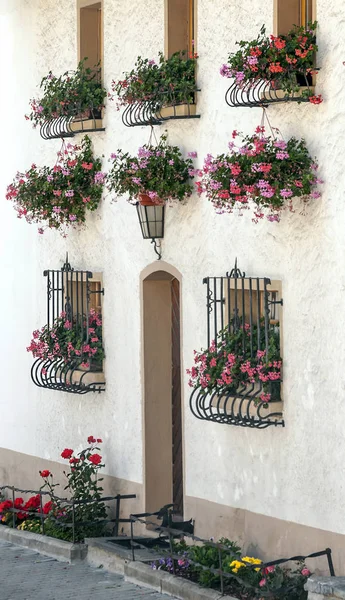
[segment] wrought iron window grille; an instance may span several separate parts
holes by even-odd
[[[175,88],[174,91],[163,91],[158,93],[151,99],[143,101],[139,101],[128,104],[123,113],[122,118],[123,123],[128,127],[141,126],[148,126],[159,125],[169,120],[194,119],[200,118],[200,114],[196,114],[196,94],[201,90],[197,88],[192,93],[188,87],[187,91]]]
[[[237,353],[244,362],[249,361],[251,365],[255,364],[258,351],[265,352],[265,358],[272,353],[272,344],[278,345],[278,354],[280,346],[279,338],[280,334],[279,312],[283,304],[279,291],[268,278],[248,277],[238,269],[236,260],[234,268],[224,277],[207,277],[202,281],[207,287],[207,349],[215,339],[217,346],[217,357],[223,353],[223,346],[231,336],[237,335]],[[251,382],[231,383],[212,388],[195,387],[190,397],[190,410],[199,419],[224,424],[263,429],[272,426],[284,426],[281,395],[281,379],[262,381],[259,377]],[[270,400],[264,402],[261,398],[270,393]]]
[[[51,328],[54,322],[61,314],[65,312],[65,319],[71,324],[81,344],[86,344],[90,341],[89,320],[90,310],[93,296],[97,300],[95,305],[101,305],[100,296],[104,294],[104,290],[99,284],[93,290],[92,271],[78,271],[71,267],[67,253],[65,262],[60,270],[45,270],[43,274],[47,279],[47,328]],[[100,392],[105,391],[105,384],[103,370],[103,362],[90,360],[87,367],[83,366],[82,360],[76,357],[67,359],[59,358],[37,358],[31,367],[31,378],[35,385],[43,388],[77,394],[85,394],[89,392]]]
[[[102,122],[102,108],[90,106],[87,110],[82,110],[81,105],[77,103],[70,107],[69,106],[68,114],[57,115],[56,117],[49,119],[42,124],[40,128],[40,134],[43,139],[53,139],[73,137],[78,133],[86,134],[86,133],[98,131],[105,131]]]
[[[234,81],[227,91],[225,97],[226,103],[231,107],[266,107],[271,104],[291,102],[309,102],[309,98],[314,95],[314,89],[311,75],[304,72],[297,73],[293,70],[289,78],[291,81],[291,88],[296,87],[296,83],[301,88],[297,91],[286,91],[274,86],[274,81],[258,80],[249,81],[239,85]],[[307,92],[303,96],[302,92]]]

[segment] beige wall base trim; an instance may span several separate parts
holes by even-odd
[[[4,540],[23,547],[31,549],[56,559],[72,563],[84,560],[87,554],[87,544],[76,544],[46,536],[25,531],[19,531],[6,526],[0,526],[0,539]]]
[[[24,489],[30,489],[39,490],[42,484],[42,479],[39,474],[39,470],[48,469],[54,474],[54,483],[60,483],[60,485],[56,490],[57,495],[61,494],[64,497],[66,493],[63,488],[66,484],[66,479],[62,472],[66,467],[67,462],[64,464],[25,454],[2,448],[0,448],[0,486],[5,485],[9,485]],[[143,488],[142,484],[102,474],[103,479],[102,486],[104,489],[104,496],[114,496],[118,494],[136,494],[136,498],[121,501],[120,510],[120,517],[124,518],[128,518],[131,513],[139,513],[144,511]],[[128,524],[120,524],[119,531],[123,528],[126,533],[130,532]],[[113,505],[115,508],[115,503],[107,502],[109,506]],[[24,497],[24,493],[19,495]]]
[[[252,512],[244,509],[232,507],[193,497],[185,496],[185,518],[195,518],[195,534],[203,539],[226,537],[238,542],[246,554],[256,556],[267,561],[297,555],[305,555],[331,547],[336,576],[345,575],[345,535],[340,534],[299,524]],[[308,561],[310,570],[321,575],[329,575],[326,556]]]

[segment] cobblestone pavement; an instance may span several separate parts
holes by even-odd
[[[167,600],[171,597],[125,582],[122,576],[105,572],[101,569],[94,568],[82,563],[72,565],[50,558],[28,549],[23,548],[7,542],[0,541],[0,600]]]

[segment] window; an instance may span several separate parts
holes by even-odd
[[[286,35],[293,26],[293,25],[306,26],[311,21],[315,21],[315,13],[314,0],[276,0],[275,4],[276,4],[275,8],[276,16],[275,31],[277,35]]]
[[[105,390],[105,385],[103,372],[104,358],[102,327],[102,302],[103,292],[101,274],[94,274],[89,271],[76,270],[70,266],[67,255],[65,265],[59,270],[47,270],[43,272],[47,282],[47,316],[46,325],[42,331],[41,350],[37,355],[31,371],[32,381],[40,387],[77,394],[84,394],[91,391],[100,392]]]
[[[207,350],[203,349],[195,354],[194,366],[190,371],[190,385],[194,388],[190,400],[191,411],[197,418],[209,421],[246,427],[265,428],[284,424],[282,413],[281,377],[282,369],[281,346],[281,313],[282,307],[281,282],[259,277],[248,277],[238,269],[236,263],[231,272],[222,277],[206,277],[203,283],[207,285]]]
[[[194,40],[195,0],[166,0],[166,55],[170,56],[176,52],[185,51],[192,52],[192,41]]]
[[[103,36],[102,13],[102,2],[94,2],[94,0],[78,0],[78,31],[79,61],[87,57],[86,66],[92,68],[98,64],[102,65],[103,47]]]

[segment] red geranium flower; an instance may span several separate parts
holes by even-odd
[[[61,457],[65,459],[70,459],[72,457],[74,450],[72,449],[65,448],[61,454]]]
[[[42,478],[46,478],[49,477],[50,473],[51,474],[49,470],[42,470],[44,471],[40,471],[40,475]]]
[[[102,458],[99,454],[93,454],[88,457],[88,460],[94,464],[95,465],[101,464]]]

